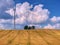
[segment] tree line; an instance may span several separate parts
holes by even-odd
[[[24,29],[35,29],[35,26],[30,26],[26,25],[25,27],[24,25]]]

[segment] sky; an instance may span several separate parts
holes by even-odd
[[[1,0],[0,3],[0,29],[14,29],[14,8],[15,10],[15,29],[24,29],[25,24],[26,25],[31,26],[35,26],[37,30],[39,27],[39,29],[43,28],[41,29],[60,29],[60,7],[59,3],[60,5],[60,0],[8,0],[4,1],[6,0]]]

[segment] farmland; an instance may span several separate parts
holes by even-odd
[[[60,45],[60,30],[54,30],[44,29],[40,29],[38,30],[0,30],[0,45]]]

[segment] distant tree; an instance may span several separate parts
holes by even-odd
[[[32,26],[32,29],[35,29],[35,26]]]
[[[26,26],[28,25],[24,26],[24,29],[35,29],[35,26]]]
[[[28,29],[28,28],[27,24],[25,27],[24,25],[24,29]]]
[[[32,29],[31,25],[30,27],[29,25],[28,29]]]

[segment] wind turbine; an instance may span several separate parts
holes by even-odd
[[[16,9],[16,4],[15,0],[14,1],[14,29],[16,29],[15,21]]]

